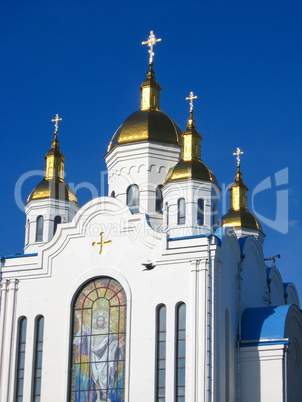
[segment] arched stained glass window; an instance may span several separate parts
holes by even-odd
[[[26,342],[26,338],[27,318],[23,317],[19,320],[18,327],[18,335],[17,352],[16,356],[17,358],[17,365],[16,374],[17,374],[15,390],[15,401],[19,402],[23,402],[23,396],[24,376],[25,360]]]
[[[41,215],[37,217],[36,224],[36,242],[43,241],[43,230],[44,222],[43,215],[42,217]]]
[[[73,315],[73,347],[72,356],[70,400],[75,402],[90,401],[108,401],[123,402],[125,387],[125,361],[126,327],[127,310],[126,295],[120,284],[114,279],[107,277],[101,277],[90,282],[83,287],[75,301]]]
[[[156,203],[155,208],[156,212],[162,212],[163,204],[162,185],[158,185],[156,189]]]
[[[185,204],[185,200],[184,198],[180,198],[179,200],[178,198],[178,224],[185,224],[185,210],[186,206]]]
[[[55,234],[57,229],[58,224],[61,224],[62,220],[61,216],[56,216],[54,220],[54,227],[53,234]]]
[[[139,212],[139,189],[137,185],[136,184],[132,184],[134,185],[129,186],[127,190],[127,204],[132,212]]]

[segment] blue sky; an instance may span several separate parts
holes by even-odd
[[[249,189],[250,209],[273,223],[263,225],[266,238],[264,252],[266,257],[281,253],[281,259],[276,262],[284,281],[293,281],[298,288],[302,300],[302,281],[300,256],[301,238],[301,201],[302,53],[302,6],[300,1],[219,1],[129,1],[73,0],[33,1],[9,0],[0,3],[0,106],[1,110],[0,131],[2,152],[0,161],[1,205],[0,256],[23,252],[25,216],[15,200],[15,186],[22,175],[44,168],[44,156],[49,149],[53,136],[53,119],[57,112],[63,119],[59,127],[59,137],[61,149],[65,156],[66,181],[77,186],[85,182],[100,196],[102,172],[105,168],[103,157],[112,136],[121,123],[133,112],[139,109],[140,95],[139,89],[148,69],[148,55],[146,47],[141,45],[152,29],[163,41],[155,47],[155,74],[162,87],[161,108],[184,129],[186,125],[189,107],[185,99],[191,90],[199,96],[194,108],[196,125],[202,136],[202,159],[215,173],[222,188],[233,181],[237,163],[232,155],[238,146],[243,150],[242,165],[243,178]],[[24,181],[20,192],[24,202],[41,177],[33,176]],[[287,207],[289,216],[289,232],[283,233],[272,228],[280,220],[283,232]],[[80,189],[78,195],[81,206],[92,197],[87,189]],[[271,177],[271,188],[255,193],[256,185]],[[288,168],[288,183],[281,184],[274,174]],[[281,209],[276,222],[279,191],[289,201]],[[251,201],[254,191],[254,211]]]

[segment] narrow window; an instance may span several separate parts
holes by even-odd
[[[56,216],[54,220],[54,227],[53,234],[55,234],[57,229],[57,225],[60,224],[61,224],[62,220],[61,216]]]
[[[185,378],[186,356],[186,306],[183,302],[177,306],[176,323],[176,327],[177,331],[176,336],[176,402],[185,402]]]
[[[214,226],[215,222],[215,207],[214,205],[212,212],[212,226]]]
[[[15,393],[15,402],[22,402],[23,400],[24,373],[25,361],[26,339],[27,318],[23,317],[19,320],[18,330],[18,334],[17,355],[16,353],[17,361],[17,368],[16,373],[17,375]]]
[[[155,208],[156,212],[162,212],[163,202],[162,187],[164,186],[160,185],[156,187],[156,204]]]
[[[135,212],[139,212],[139,190],[138,186],[134,184],[129,187],[128,186],[127,195],[127,204],[132,212],[135,213]]]
[[[180,198],[178,201],[178,224],[185,224],[185,200],[184,198]]]
[[[165,203],[166,217],[166,225],[168,228],[169,224],[169,207],[167,202]]]
[[[114,198],[115,198],[115,191],[112,191],[111,193],[111,197]]]
[[[85,284],[76,296],[73,310],[72,353],[70,388],[70,401],[118,401],[123,402],[125,398],[125,361],[127,305],[126,294],[119,282],[109,277],[99,277]]]
[[[43,230],[44,222],[43,215],[42,217],[41,215],[37,217],[36,224],[36,242],[43,241]]]
[[[162,305],[157,309],[157,322],[156,345],[156,359],[157,357],[156,365],[157,363],[156,370],[156,402],[163,402],[166,400],[165,397],[166,383],[165,379],[166,375],[166,306]]]
[[[198,225],[204,225],[204,200],[202,199],[198,199],[197,220]]]
[[[28,218],[27,223],[27,233],[26,240],[26,244],[29,244],[30,238],[30,222]]]
[[[44,325],[44,316],[39,316],[36,321],[35,336],[34,362],[33,383],[33,402],[40,402],[41,394],[41,388],[42,366],[43,345]]]

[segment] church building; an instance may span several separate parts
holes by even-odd
[[[113,135],[105,157],[108,173],[108,196],[95,198],[80,207],[75,193],[64,180],[64,157],[59,145],[59,115],[56,116],[54,137],[45,159],[45,177],[29,194],[25,208],[26,222],[24,254],[1,257],[0,358],[0,402],[143,402],[282,402],[302,401],[302,318],[297,291],[293,283],[283,283],[280,273],[274,265],[267,267],[263,255],[264,232],[260,223],[248,208],[248,189],[243,179],[239,149],[235,152],[237,163],[234,182],[230,189],[230,210],[223,218],[218,211],[219,182],[211,169],[203,161],[202,138],[194,119],[193,101],[196,97],[191,91],[187,126],[184,132],[160,107],[160,85],[154,74],[154,45],[159,41],[152,32],[145,43],[149,48],[149,69],[141,88],[141,108],[129,116]]]

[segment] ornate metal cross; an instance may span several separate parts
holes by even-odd
[[[185,100],[190,100],[190,112],[194,111],[193,110],[193,99],[197,99],[197,96],[194,96],[193,92],[190,92],[190,96],[185,98],[187,99]]]
[[[112,241],[111,240],[104,242],[104,232],[100,232],[101,240],[100,242],[93,242],[92,245],[93,246],[101,245],[99,254],[102,255],[103,255],[103,246],[107,244],[112,244]]]
[[[153,61],[154,52],[153,51],[153,46],[158,42],[162,41],[162,39],[156,39],[155,35],[154,35],[153,31],[150,31],[150,35],[147,41],[142,42],[142,45],[147,45],[150,49],[148,51],[150,55],[149,59],[149,63],[150,65]]]
[[[237,151],[234,153],[233,154],[235,157],[237,154],[237,167],[241,166],[240,165],[240,155],[241,155],[245,153],[241,151],[240,148],[237,148]]]
[[[59,116],[57,113],[55,119],[50,120],[53,122],[55,122],[55,133],[58,132],[58,122],[63,120],[61,119],[63,118],[59,118]]]

